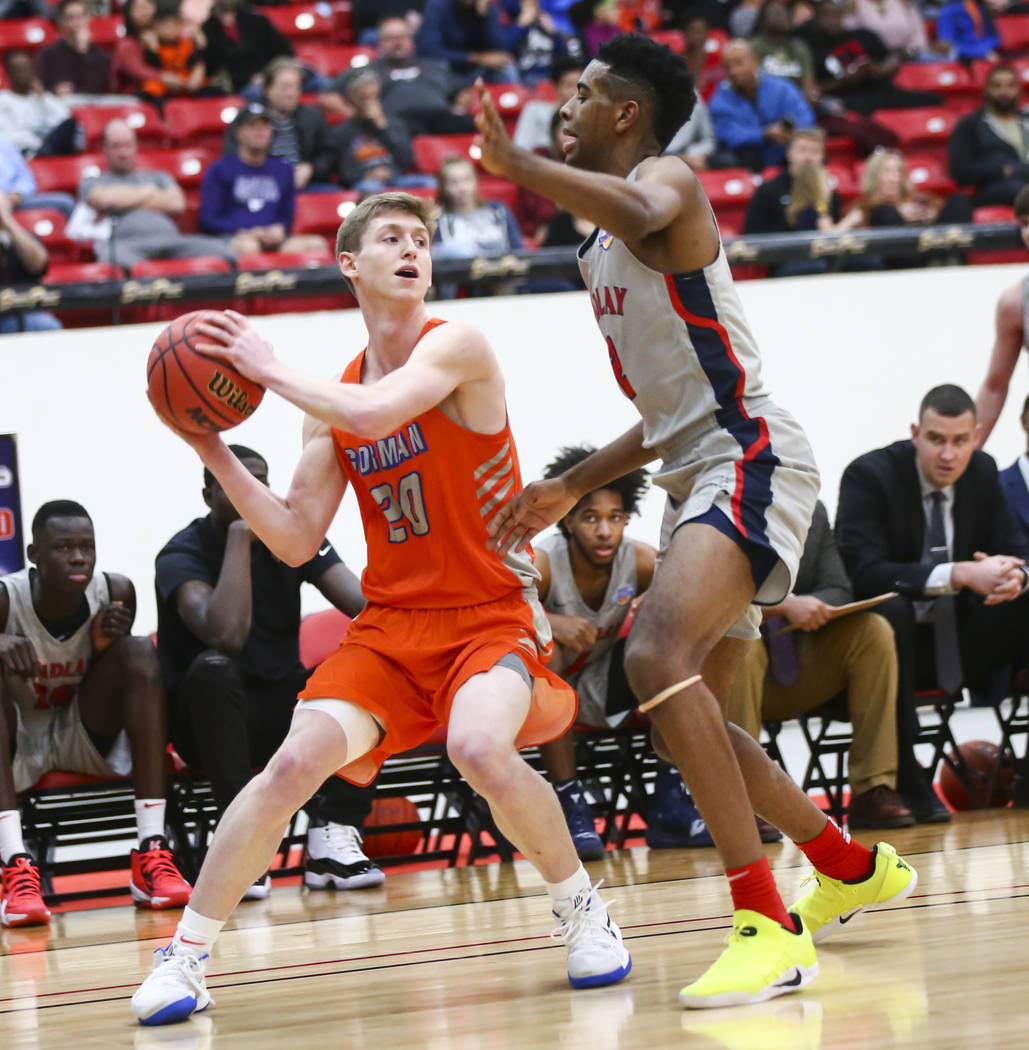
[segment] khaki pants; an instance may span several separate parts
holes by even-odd
[[[771,675],[767,650],[763,641],[750,642],[728,697],[728,718],[758,740],[762,720],[782,721],[816,709],[846,688],[854,740],[847,759],[851,790],[855,796],[880,785],[896,788],[897,740],[895,710],[897,682],[897,656],[892,629],[884,618],[869,611],[844,616],[813,632],[794,632],[800,673],[796,684],[786,689]]]

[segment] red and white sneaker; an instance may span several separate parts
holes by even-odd
[[[192,888],[175,866],[173,855],[164,836],[155,836],[142,843],[142,849],[132,851],[130,892],[136,904],[158,910],[185,906],[190,899]]]
[[[43,901],[39,869],[29,854],[17,854],[2,868],[2,890],[3,900],[0,904],[0,926],[15,927],[49,924],[51,914]]]

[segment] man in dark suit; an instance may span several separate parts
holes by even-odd
[[[1009,510],[1029,535],[1029,470],[1029,450],[1019,456],[1010,466],[999,472],[999,479]],[[1020,422],[1029,440],[1029,397],[1027,397],[1022,407]]]
[[[978,427],[973,400],[962,388],[949,384],[932,388],[923,399],[910,439],[864,454],[848,466],[841,481],[836,524],[837,543],[859,599],[895,590],[899,596],[876,607],[894,629],[898,655],[898,789],[919,821],[946,821],[950,816],[933,791],[913,753],[918,724],[914,701],[915,688],[938,687],[955,694],[964,685],[987,696],[1001,696],[1013,666],[1024,666],[1029,648],[1029,601],[1023,598],[1029,578],[1024,565],[1029,555],[1029,542],[1007,508],[993,459],[976,448]]]

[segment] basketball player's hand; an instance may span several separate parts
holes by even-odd
[[[523,551],[535,536],[544,529],[558,521],[574,508],[577,499],[569,493],[563,481],[556,478],[534,482],[519,492],[501,508],[488,524],[489,546],[502,555],[512,550]]]
[[[580,652],[590,649],[596,642],[598,635],[598,629],[587,620],[581,617],[560,615],[549,615],[549,619],[554,640],[566,649],[576,652]]]
[[[120,601],[116,601],[101,609],[94,617],[92,625],[92,634],[94,646],[97,651],[102,651],[119,638],[126,636],[130,633],[134,617],[133,612]]]
[[[258,334],[245,316],[232,310],[216,312],[211,311],[205,320],[197,324],[197,330],[211,342],[196,345],[197,350],[211,354],[228,362],[247,378],[260,383],[268,366],[275,360],[272,345]]]
[[[215,433],[200,435],[187,432],[179,428],[171,418],[164,413],[159,405],[155,403],[148,388],[147,397],[161,422],[188,445],[196,451],[203,459],[202,450],[205,445],[209,446],[212,442],[217,443],[221,441],[219,434]]]
[[[491,96],[480,77],[475,83],[475,88],[480,104],[480,110],[474,119],[479,133],[478,142],[481,148],[483,165],[490,173],[503,175],[507,174],[518,151],[509,137]]]
[[[21,636],[10,634],[0,634],[0,666],[5,674],[26,678],[31,678],[37,675],[40,669],[40,662],[32,644],[28,639]]]

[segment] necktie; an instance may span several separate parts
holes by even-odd
[[[935,660],[938,685],[947,693],[953,695],[960,691],[964,680],[958,643],[956,600],[954,595],[942,595],[934,600],[933,613]],[[951,561],[947,543],[944,519],[944,493],[935,490],[931,496],[932,502],[928,534],[928,550],[930,562],[936,565]]]
[[[789,625],[788,619],[783,616],[769,617],[764,626],[770,667],[773,677],[780,686],[790,688],[797,684],[800,674],[800,669],[797,654],[795,632],[781,633],[783,628]]]

